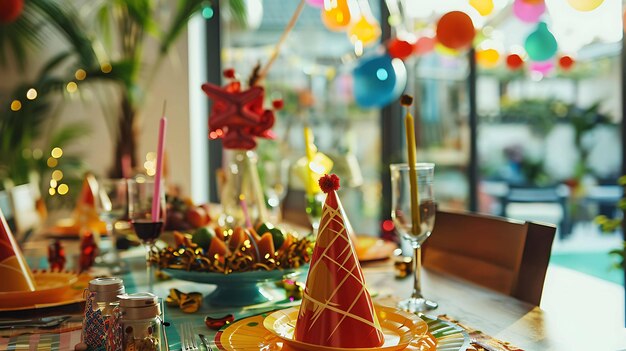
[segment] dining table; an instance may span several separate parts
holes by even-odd
[[[538,350],[564,351],[579,350],[626,350],[626,330],[624,326],[624,290],[622,286],[595,278],[566,268],[550,265],[547,272],[541,305],[535,306],[506,295],[484,288],[455,277],[424,269],[422,275],[422,293],[439,304],[437,309],[427,313],[434,318],[444,318],[474,331],[470,335],[484,334],[503,342],[500,351],[525,350],[529,351]],[[203,321],[207,315],[216,318],[231,313],[236,320],[287,307],[298,306],[299,301],[286,298],[285,290],[269,282],[265,291],[272,296],[269,302],[243,307],[213,306],[205,302],[196,313],[185,313],[177,307],[164,307],[164,317],[169,326],[165,328],[170,350],[181,350],[179,334],[182,323],[191,323],[195,334],[203,334],[211,341],[213,350],[218,350],[213,341],[217,331],[208,328]],[[81,304],[24,311],[0,311],[0,320],[25,318],[32,316],[71,314],[73,322],[52,332],[44,330],[30,330],[25,334],[0,337],[0,351],[29,350],[73,350],[81,337],[80,320],[82,315]],[[409,278],[395,278],[393,258],[362,264],[367,286],[376,303],[392,305],[399,299],[410,295],[413,281]],[[127,292],[145,291],[147,286],[145,271],[144,251],[138,247],[122,252],[121,258],[130,266],[130,272],[121,276]],[[186,293],[198,292],[206,297],[216,286],[173,279],[161,279],[154,284],[154,293],[164,299],[173,288]],[[46,268],[46,249],[51,240],[44,236],[37,236],[24,244],[23,252],[32,268]],[[106,268],[97,268],[92,275],[107,275]],[[79,244],[77,240],[63,242],[69,247]],[[306,271],[302,271],[298,279],[303,282],[306,278]]]

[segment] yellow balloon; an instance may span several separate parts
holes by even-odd
[[[348,25],[350,24],[351,18],[347,0],[332,0],[327,2],[322,10],[321,15],[322,21],[327,28],[334,31],[340,31],[345,30]]]
[[[595,9],[601,5],[604,1],[605,0],[567,0],[570,6],[579,11],[591,11]]]
[[[437,42],[434,49],[437,53],[447,56],[457,56],[459,55],[459,51],[455,49],[449,48]]]
[[[376,43],[380,37],[381,33],[381,29],[379,24],[375,19],[368,20],[365,16],[361,16],[359,20],[350,28],[348,32],[348,36],[353,43],[360,41],[362,42],[363,46],[371,45]]]
[[[499,63],[500,55],[498,51],[494,49],[486,49],[477,52],[476,57],[477,63],[486,68],[492,68],[494,67]]]
[[[477,10],[481,16],[486,16],[488,15],[493,11],[494,7],[493,0],[469,0],[469,4]]]

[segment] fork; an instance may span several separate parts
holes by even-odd
[[[197,344],[191,323],[183,323],[180,328],[181,350],[184,351],[195,351],[199,350],[198,344]]]

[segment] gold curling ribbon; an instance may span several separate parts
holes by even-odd
[[[177,289],[170,289],[170,292],[166,300],[167,305],[173,307],[178,306],[183,312],[188,313],[193,313],[198,311],[202,304],[203,299],[202,294],[197,292],[185,293],[182,292]]]

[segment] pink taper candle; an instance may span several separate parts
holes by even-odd
[[[156,160],[157,162],[156,167],[152,208],[152,221],[156,222],[159,221],[160,214],[161,184],[163,164],[164,153],[165,143],[165,137],[166,133],[167,121],[166,117],[163,115],[160,120],[159,126],[158,143],[157,156]]]

